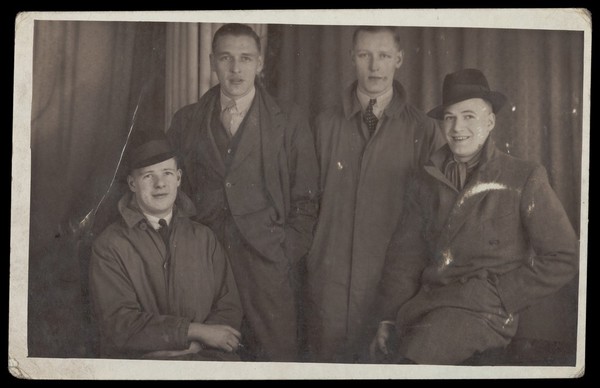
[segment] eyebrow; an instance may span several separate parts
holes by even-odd
[[[140,175],[144,175],[149,173],[153,173],[157,171],[155,170],[140,170],[139,173]],[[176,171],[176,168],[172,168],[168,167],[160,170],[158,171]]]
[[[460,112],[459,113],[459,114],[463,114],[468,113],[476,114],[476,112],[472,110],[464,110]],[[444,111],[444,115],[445,114],[453,115],[456,114],[450,111]]]
[[[221,51],[216,53],[217,56],[226,55],[232,55],[232,53],[228,51]],[[244,52],[239,55],[244,56],[257,56],[260,54],[254,53],[248,53]]]

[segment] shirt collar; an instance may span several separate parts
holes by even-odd
[[[159,222],[160,218],[154,216],[143,212],[143,215],[154,229],[157,230],[160,228]],[[163,217],[167,223],[167,225],[170,225],[173,214],[173,210],[171,208],[171,210],[167,216]]]
[[[256,93],[256,87],[253,86],[251,90],[245,95],[239,98],[235,99],[236,107],[238,112],[244,112],[248,111],[251,105],[253,100]],[[227,107],[229,103],[232,99],[225,95],[221,90],[220,96],[221,112]]]
[[[376,97],[377,103],[373,107],[373,112],[377,117],[381,117],[382,112],[385,110],[390,103],[393,97],[393,93],[394,89],[392,85],[387,91],[380,95]],[[363,92],[357,87],[356,92],[357,97],[360,103],[362,110],[366,110],[370,100],[374,98],[369,96]]]

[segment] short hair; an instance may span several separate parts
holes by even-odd
[[[259,53],[261,52],[261,45],[259,36],[256,33],[251,27],[245,24],[233,23],[229,23],[222,26],[216,31],[213,37],[212,44],[212,52],[215,53],[218,39],[222,37],[227,35],[240,36],[247,36],[253,38],[257,46]]]
[[[402,44],[400,36],[396,27],[390,26],[358,26],[355,30],[353,34],[353,47],[355,46],[360,32],[374,33],[381,32],[388,32],[392,35],[398,50],[402,50]]]

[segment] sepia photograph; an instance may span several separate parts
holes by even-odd
[[[404,9],[81,12],[24,12],[15,17],[15,39],[8,370],[18,379],[144,380],[433,379],[577,378],[585,374],[591,52],[591,13],[585,9]]]

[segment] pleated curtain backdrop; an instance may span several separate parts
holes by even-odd
[[[168,127],[174,113],[183,106],[196,102],[209,89],[217,84],[218,80],[215,73],[211,71],[209,56],[212,50],[212,38],[216,32],[224,23],[169,23],[166,29],[166,66],[165,77],[166,81],[165,98],[165,129]],[[267,44],[267,25],[259,24],[250,24],[261,40],[263,55]]]
[[[90,356],[91,336],[82,322],[89,320],[85,299],[87,280],[86,254],[90,240],[116,217],[116,202],[125,187],[113,180],[129,129],[167,129],[175,110],[194,102],[217,82],[208,64],[212,36],[220,24],[172,23],[37,21],[34,32],[33,92],[31,134],[32,153],[28,320],[29,356],[67,357]],[[402,27],[404,62],[396,77],[407,90],[410,102],[425,112],[440,103],[444,75],[464,67],[475,67],[485,71],[492,88],[508,95],[509,103],[499,114],[493,135],[501,149],[513,155],[542,163],[575,228],[579,231],[581,192],[582,109],[583,89],[583,32],[561,31]],[[253,26],[262,40],[265,67],[260,80],[273,95],[295,101],[306,109],[310,120],[326,106],[338,103],[341,92],[355,78],[350,58],[353,26],[332,26],[272,24]],[[577,313],[573,298],[576,293],[576,284],[571,295],[559,295],[566,303],[550,306],[551,316],[564,326],[557,332],[539,332],[553,327],[531,329],[542,337],[565,338],[565,332],[573,334]]]

